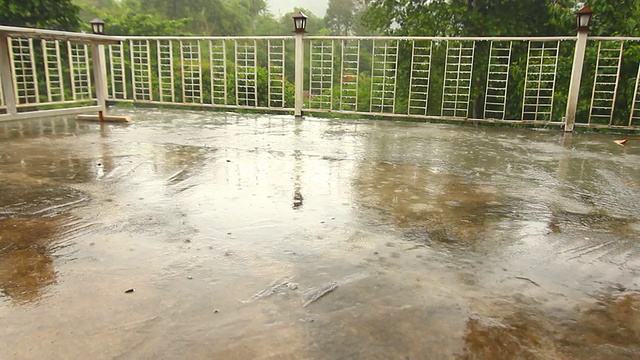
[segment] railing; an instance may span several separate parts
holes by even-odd
[[[123,37],[121,43],[107,46],[108,98],[113,101],[158,104],[270,110],[293,111],[294,102],[293,83],[293,58],[288,59],[287,54],[293,56],[294,45],[292,36],[284,37],[201,37]]]
[[[103,110],[104,106],[96,95],[102,79],[93,72],[100,70],[95,66],[96,61],[92,59],[91,53],[99,48],[98,44],[117,42],[96,35],[23,28],[0,27],[0,110],[0,120],[11,120],[42,116]]]
[[[568,84],[568,77],[564,79],[558,69],[558,62],[572,52],[574,38],[565,37],[543,38],[461,38],[411,37],[364,37],[356,38],[308,37],[310,50],[309,91],[312,98],[309,102],[309,109],[314,111],[350,113],[362,115],[373,114],[400,117],[507,122],[511,121],[560,125],[564,110],[557,104],[562,101],[557,90],[559,81]]]
[[[434,37],[330,37],[322,36],[232,37],[114,37],[16,28],[0,27],[0,120],[44,115],[43,110],[56,113],[105,110],[105,101],[268,111],[344,114],[362,116],[537,124],[563,127],[570,131],[574,126],[640,129],[640,38],[587,37],[584,32],[575,37],[475,37],[456,38]],[[305,75],[298,74],[300,84],[296,87],[296,68]],[[296,97],[304,108],[296,108]]]

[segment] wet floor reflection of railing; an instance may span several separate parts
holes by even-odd
[[[19,122],[10,122],[0,123],[0,139],[21,138],[32,138],[46,135],[71,134],[78,132],[82,126],[82,124],[68,117],[56,117],[52,118],[42,118]]]

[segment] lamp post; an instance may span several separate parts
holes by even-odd
[[[298,12],[292,16],[294,23],[294,32],[297,33],[306,33],[306,22],[308,17],[303,13],[302,12]]]
[[[104,121],[104,113],[106,110],[107,86],[106,65],[104,51],[104,46],[93,39],[91,42],[91,46],[95,84],[95,88],[97,104],[100,108],[98,115],[100,121]],[[97,17],[90,21],[92,29],[92,33],[96,35],[104,35],[105,22]]]
[[[584,62],[587,41],[587,37],[592,16],[593,10],[585,5],[582,9],[576,12],[577,36],[570,84],[565,119],[565,132],[572,132],[575,124],[575,117],[577,109],[578,98]]]
[[[293,15],[295,39],[295,76],[294,80],[295,84],[295,99],[294,114],[295,118],[302,118],[302,112],[304,92],[303,81],[304,83],[304,46],[303,39],[306,29],[307,16],[301,12],[299,12]]]
[[[576,30],[579,31],[588,31],[590,25],[593,12],[593,10],[587,6],[584,6],[582,9],[575,13],[576,15],[577,25]]]
[[[104,30],[105,22],[99,18],[94,18],[94,19],[90,21],[90,22],[92,29],[92,33],[98,35],[104,35]]]

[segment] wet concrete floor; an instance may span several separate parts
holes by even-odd
[[[82,123],[63,118],[0,124],[0,359],[640,359],[640,136],[629,135],[626,147],[613,143],[620,135],[574,134],[565,138],[559,131],[370,121],[311,119],[295,121],[289,117],[223,114],[169,110],[114,109],[114,113],[135,118],[132,125]]]

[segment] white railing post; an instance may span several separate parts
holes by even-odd
[[[296,32],[295,37],[295,76],[294,80],[295,84],[295,97],[294,116],[297,118],[302,118],[303,114],[302,112],[304,93],[304,44],[303,42],[304,32]]]
[[[4,34],[0,34],[0,77],[2,80],[2,92],[4,96],[7,113],[11,115],[17,114],[16,97],[14,83],[14,79],[11,67],[11,57],[9,51],[8,37]]]
[[[92,40],[91,44],[95,90],[96,94],[97,104],[100,108],[100,119],[102,120],[103,113],[106,112],[107,84],[106,66],[105,59],[104,45],[98,43]]]
[[[577,37],[570,83],[569,88],[568,98],[565,119],[565,125],[564,132],[572,132],[574,128],[580,87],[585,56],[587,40],[588,30],[584,29],[579,29],[577,32]]]

